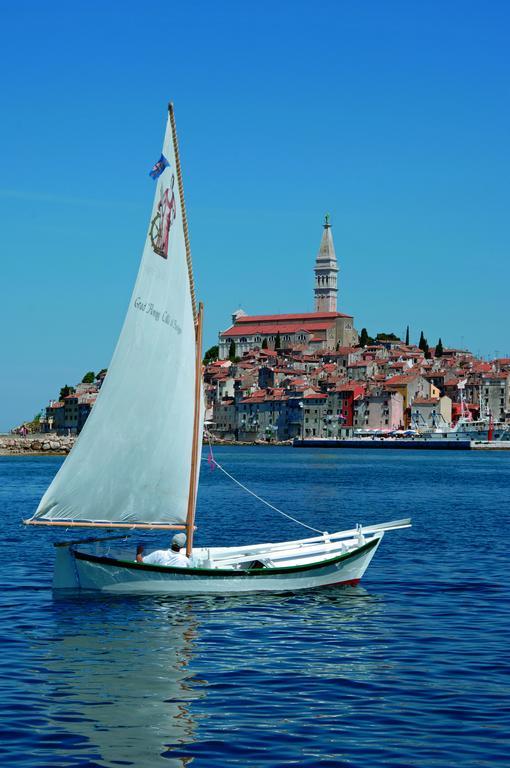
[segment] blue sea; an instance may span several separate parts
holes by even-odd
[[[330,531],[412,515],[413,528],[387,533],[360,586],[284,595],[205,598],[75,596],[62,598],[52,593],[53,541],[70,536],[66,532],[23,527],[21,519],[30,515],[63,460],[55,457],[0,457],[0,506],[3,529],[0,606],[2,640],[0,662],[0,764],[20,768],[52,766],[154,766],[208,768],[395,766],[430,768],[510,765],[509,573],[510,453],[342,450],[300,450],[272,447],[216,447],[216,458],[241,481],[280,508],[316,528]],[[204,462],[199,495],[197,544],[232,544],[303,537],[308,533],[248,496],[217,470],[212,472]],[[166,546],[166,533],[149,535],[155,546]],[[129,540],[134,551],[139,535]]]

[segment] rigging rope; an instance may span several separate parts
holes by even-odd
[[[219,464],[213,455],[211,439],[210,435],[207,431],[207,436],[209,445],[210,453],[208,458],[204,458],[203,460],[213,464],[236,484],[259,501],[288,519],[314,532],[322,535],[323,531],[322,531],[304,523],[279,509],[264,499],[248,488],[233,476]]]

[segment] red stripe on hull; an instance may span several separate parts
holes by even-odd
[[[359,577],[358,579],[354,579],[345,581],[337,582],[327,585],[329,586],[354,586],[358,585],[361,579]]]

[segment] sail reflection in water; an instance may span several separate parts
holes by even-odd
[[[190,713],[190,702],[201,695],[200,688],[190,684],[188,666],[191,659],[198,626],[190,607],[184,602],[159,604],[155,602],[125,605],[124,601],[102,605],[89,600],[80,600],[77,607],[70,599],[58,600],[65,614],[73,606],[80,615],[86,608],[88,618],[76,619],[75,634],[68,627],[62,637],[51,644],[44,672],[52,683],[47,700],[48,726],[55,734],[58,746],[52,753],[59,756],[58,766],[65,765],[72,744],[73,763],[78,758],[103,766],[118,764],[145,766],[161,763],[170,768],[177,768],[187,764],[186,758],[166,759],[160,757],[169,744],[184,745],[193,741],[196,728]],[[121,616],[129,616],[127,624]],[[103,633],[99,629],[104,621]],[[62,729],[67,732],[63,738]]]

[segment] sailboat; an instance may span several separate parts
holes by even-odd
[[[112,551],[112,541],[120,535],[57,542],[53,585],[55,589],[78,589],[117,593],[210,594],[301,590],[340,584],[357,585],[387,531],[410,526],[408,519],[320,535],[301,540],[234,547],[195,547],[193,543],[204,417],[201,360],[203,305],[196,302],[174,110],[170,103],[161,158],[150,172],[156,183],[154,201],[140,267],[122,329],[109,369],[95,404],[75,444],[27,524],[76,528],[185,531],[190,568],[136,562],[132,550]]]

